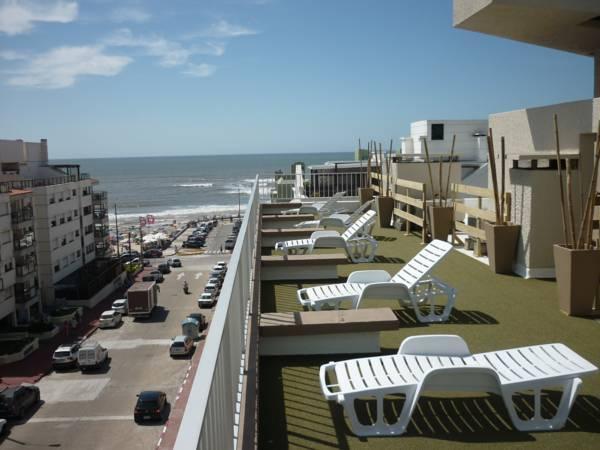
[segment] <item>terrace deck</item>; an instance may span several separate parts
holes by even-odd
[[[443,393],[421,398],[407,433],[400,437],[378,438],[357,438],[349,428],[341,406],[326,401],[320,391],[318,371],[320,365],[333,360],[348,359],[352,355],[322,357],[262,357],[260,362],[259,449],[310,448],[371,449],[406,448],[462,448],[468,445],[474,448],[488,447],[547,448],[600,448],[600,374],[585,378],[567,424],[562,431],[533,433],[519,432],[513,427],[499,397],[482,393],[470,394]],[[452,252],[438,267],[434,274],[458,289],[456,307],[447,323],[426,325],[417,322],[414,313],[390,301],[372,301],[365,304],[366,308],[385,306],[394,309],[400,321],[399,329],[380,333],[383,353],[395,353],[404,337],[420,334],[457,334],[465,338],[472,352],[481,352],[513,347],[554,342],[562,342],[596,365],[600,367],[600,320],[568,317],[559,311],[555,281],[525,280],[519,277],[493,274],[487,266],[458,252]],[[420,239],[394,230],[377,228],[372,232],[380,244],[375,262],[370,264],[342,264],[338,266],[338,275],[342,281],[353,270],[384,269],[393,274],[421,248]],[[324,282],[305,283],[294,281],[262,281],[262,313],[300,311],[295,292],[299,288]],[[544,407],[552,411],[556,406],[557,394],[550,391],[544,401]],[[526,411],[532,404],[532,398],[522,396],[518,404]],[[373,403],[362,404],[364,415],[368,415]]]

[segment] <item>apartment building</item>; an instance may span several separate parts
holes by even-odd
[[[0,184],[0,327],[13,325],[15,322],[15,302],[14,287],[16,279],[11,225],[10,202],[9,190],[7,185]]]
[[[36,144],[20,140],[0,140],[0,162],[2,173],[0,180],[17,186],[21,183],[28,183],[31,199],[30,207],[26,211],[31,211],[32,217],[31,225],[25,225],[15,230],[23,253],[30,247],[34,247],[37,265],[37,285],[23,281],[24,300],[28,298],[26,304],[33,300],[32,285],[40,292],[42,301],[46,304],[54,304],[55,300],[54,286],[59,282],[96,258],[96,246],[94,234],[93,180],[86,174],[81,173],[78,165],[49,165],[47,143],[45,139]],[[23,263],[23,271],[29,270],[28,263],[31,259],[24,258],[18,260]]]

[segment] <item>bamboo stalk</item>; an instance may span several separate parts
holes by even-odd
[[[568,214],[568,221],[569,237],[574,248],[576,245],[575,226],[572,193],[572,176],[570,160],[568,157],[566,160],[566,197]]]
[[[501,138],[501,189],[500,200],[501,204],[500,208],[502,220],[501,224],[504,225],[505,223],[505,138],[503,135]]]
[[[443,186],[442,188],[443,180],[442,182],[443,176],[443,163],[441,155],[440,154],[439,161],[439,175],[438,173],[439,181],[439,202],[440,208],[442,205],[443,195]]]
[[[559,142],[558,127],[558,123],[557,114],[554,114],[555,141],[556,145],[556,150],[557,166],[560,189],[560,198],[562,221],[563,233],[565,244],[569,245],[568,238],[567,221],[566,216],[565,203],[565,199],[561,164],[560,147]]]
[[[502,219],[500,210],[500,204],[498,196],[498,191],[497,172],[496,168],[492,129],[490,127],[487,139],[488,139],[488,156],[489,162],[492,178],[493,191],[495,204],[496,222],[497,224],[501,224]]]
[[[456,135],[454,133],[451,148],[449,165],[448,170],[446,187],[444,196],[445,200],[445,202],[444,206],[447,206],[449,188],[450,184],[451,171],[452,169],[454,155]]]
[[[578,248],[590,248],[592,243],[593,223],[593,216],[595,204],[598,175],[600,160],[600,121],[599,119],[596,139],[594,165],[585,204],[584,216],[580,227],[578,239]]]
[[[390,148],[387,161],[388,161],[386,165],[387,171],[387,188],[386,193],[387,191],[387,196],[390,196],[391,189],[390,186],[390,181],[391,175],[390,170],[391,166],[391,162],[393,147],[393,139],[391,139],[390,142]]]
[[[428,170],[430,184],[432,192],[432,204],[435,208],[436,205],[435,198],[435,192],[432,174],[431,163],[430,161],[428,147],[426,138],[424,136],[423,141],[426,158],[426,162]]]

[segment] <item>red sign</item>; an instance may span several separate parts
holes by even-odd
[[[155,223],[155,217],[152,215],[148,215],[147,214],[146,219],[147,224],[151,225]]]
[[[140,226],[145,226],[147,222],[146,223],[146,218],[142,216],[139,217],[139,222]]]

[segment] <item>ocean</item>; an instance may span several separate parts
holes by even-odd
[[[242,210],[247,202],[255,175],[260,174],[263,186],[272,181],[276,170],[290,173],[292,163],[301,161],[308,165],[337,160],[351,160],[354,156],[352,152],[336,153],[280,154],[245,155],[188,156],[52,160],[53,164],[80,164],[82,172],[87,172],[100,183],[93,188],[98,191],[107,191],[112,225],[115,203],[117,207],[119,220],[130,221],[137,220],[138,216],[154,215],[158,222],[209,215],[238,214],[238,192]]]

